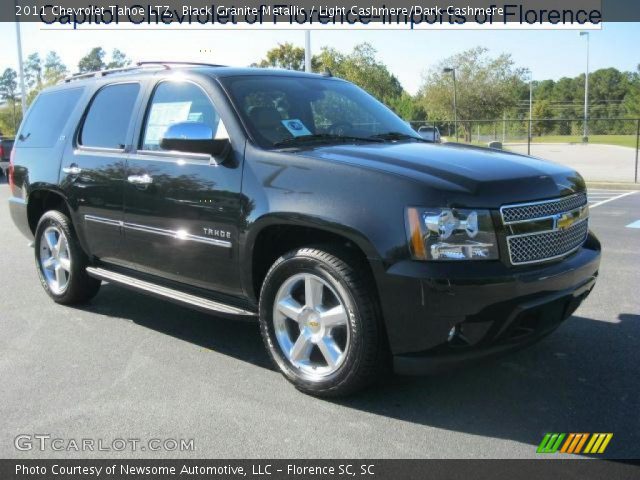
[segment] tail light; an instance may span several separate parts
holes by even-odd
[[[15,146],[11,151],[10,156],[10,160],[8,174],[8,180],[11,193],[14,194],[14,185],[15,187],[14,178],[14,166],[15,150]]]
[[[2,160],[3,159],[5,155],[4,148],[1,143],[0,145],[0,160]]]

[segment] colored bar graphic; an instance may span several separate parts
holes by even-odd
[[[566,434],[562,433],[561,434],[555,433],[546,434],[538,448],[536,453],[556,453],[559,448],[562,441],[565,438]]]
[[[547,433],[540,444],[537,449],[537,453],[555,453],[578,454],[582,453],[587,454],[603,454],[614,435],[611,433],[571,433],[567,434],[563,433]],[[561,442],[567,437],[564,443]],[[585,443],[587,444],[583,451]]]

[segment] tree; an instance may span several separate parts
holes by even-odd
[[[36,52],[29,55],[26,60],[24,65],[25,81],[29,89],[36,88],[41,88],[42,84],[42,76],[43,70],[42,61],[40,57],[39,53]]]
[[[17,131],[18,120],[17,118],[16,105],[17,79],[17,75],[16,71],[10,68],[6,68],[0,78],[0,98],[11,104],[13,111],[13,132]]]
[[[264,68],[280,68],[292,70],[303,71],[305,67],[305,52],[304,48],[295,46],[291,43],[287,42],[279,45],[276,47],[269,50],[266,55],[266,58],[257,63],[252,65],[253,66]]]
[[[314,70],[319,71],[329,70],[334,75],[356,84],[383,102],[389,104],[401,97],[404,91],[397,77],[390,73],[386,65],[376,59],[377,50],[367,43],[363,43],[355,46],[352,52],[345,55],[332,48],[323,48],[320,54],[313,58]]]
[[[68,70],[57,53],[51,50],[47,55],[44,62],[44,73],[43,75],[45,83],[49,85],[54,84],[63,79],[68,74]]]
[[[0,78],[0,98],[1,98],[7,101],[16,101],[17,83],[17,75],[16,71],[11,68],[6,68]]]
[[[540,100],[533,103],[532,114],[534,119],[532,127],[532,133],[536,136],[541,136],[549,133],[553,130],[554,122],[547,120],[553,117],[553,113],[548,100]]]
[[[453,89],[452,74],[442,70],[452,67],[456,68],[457,92],[457,117],[459,121],[499,118],[505,110],[516,106],[520,88],[524,87],[524,70],[515,67],[514,62],[509,54],[502,54],[495,57],[489,57],[487,48],[477,47],[447,58],[437,64],[437,66],[423,76],[423,83],[418,94],[419,100],[431,117],[441,120],[452,120],[454,116],[453,111]],[[469,141],[470,130],[463,128]]]
[[[427,119],[427,113],[423,107],[423,106],[416,102],[415,98],[408,93],[403,91],[401,96],[391,99],[388,105],[397,115],[407,121],[423,121]]]
[[[107,68],[122,68],[126,67],[131,64],[131,60],[127,58],[125,53],[118,49],[113,49],[111,56],[111,61],[107,64]]]
[[[637,67],[637,71],[632,73],[629,88],[629,90],[625,96],[624,101],[624,105],[626,114],[640,119],[640,63]]]
[[[81,58],[78,64],[78,69],[80,73],[85,73],[103,70],[106,68],[106,64],[104,60],[106,53],[101,47],[94,47],[88,54]]]

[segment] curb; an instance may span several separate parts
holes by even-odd
[[[615,190],[625,190],[629,191],[636,190],[634,191],[640,190],[640,183],[628,183],[593,181],[585,181],[588,188],[606,189]]]

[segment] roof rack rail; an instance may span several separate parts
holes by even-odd
[[[172,65],[199,66],[218,67],[224,67],[227,65],[214,64],[201,62],[179,61],[140,61],[136,63],[138,66],[153,65],[162,65],[168,68]]]
[[[224,65],[197,62],[177,61],[138,61],[135,65],[131,66],[103,70],[84,73],[78,73],[64,78],[63,82],[66,83],[76,80],[95,77],[100,77],[116,73],[121,73],[131,71],[148,68],[163,68],[168,70],[171,69],[171,65],[198,66],[223,67]]]
[[[95,77],[100,77],[116,73],[121,73],[138,70],[144,68],[153,68],[153,65],[142,65],[138,64],[131,66],[116,68],[108,69],[104,69],[99,71],[95,71],[83,73],[77,73],[67,77],[63,81],[64,83],[68,83],[72,81]],[[155,64],[156,69],[162,65]],[[169,69],[168,65],[163,67],[166,69]]]

